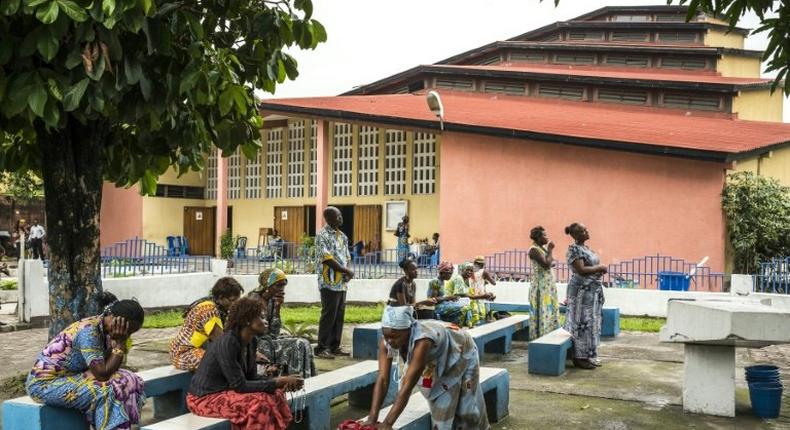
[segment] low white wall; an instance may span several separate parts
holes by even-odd
[[[198,298],[206,296],[222,272],[223,261],[219,260],[211,263],[216,270],[202,273],[133,277],[102,280],[104,288],[122,299],[135,298],[146,308],[154,308],[186,306]],[[673,299],[704,299],[729,297],[731,293],[686,292],[607,288],[604,292],[606,306],[619,307],[622,315],[666,317],[668,300]],[[49,308],[48,287],[40,261],[32,260],[25,264],[25,295],[26,319],[47,316]],[[346,300],[353,302],[381,303],[387,300],[394,279],[356,280],[350,282]],[[286,303],[320,303],[320,296],[315,275],[290,275],[286,294]],[[529,283],[502,282],[495,286],[489,286],[488,290],[496,294],[498,303],[529,303]],[[770,298],[775,306],[790,307],[790,295],[764,294],[749,294],[745,286],[747,277],[740,278],[733,274],[733,284],[738,284],[733,294],[753,296],[757,298]],[[257,286],[257,275],[235,275],[247,293]],[[426,296],[428,280],[417,280],[417,299],[421,300]],[[565,300],[567,284],[558,284],[558,296],[561,302]]]

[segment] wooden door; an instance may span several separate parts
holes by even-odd
[[[354,207],[354,232],[353,237],[355,242],[363,241],[365,245],[365,249],[369,252],[380,250],[381,236],[382,209],[381,205],[358,205]]]
[[[188,241],[191,256],[192,255],[215,255],[216,222],[215,218],[216,214],[216,208],[212,207],[184,207],[184,215],[183,234]]]
[[[304,206],[294,206],[290,207],[274,207],[274,226],[283,241],[293,243],[300,243],[302,235],[305,233],[306,219]]]

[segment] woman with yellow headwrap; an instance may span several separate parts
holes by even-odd
[[[288,282],[286,274],[282,270],[275,268],[264,270],[259,276],[259,287],[249,293],[249,297],[265,302],[265,319],[268,324],[268,333],[258,337],[259,352],[267,358],[270,364],[275,365],[280,375],[298,375],[304,378],[308,378],[316,374],[312,348],[309,341],[303,338],[281,334],[282,323],[280,315],[280,309],[284,300],[285,288]]]

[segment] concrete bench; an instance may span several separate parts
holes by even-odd
[[[469,329],[478,347],[481,357],[484,352],[491,352],[504,354],[510,352],[512,340],[528,340],[529,315],[515,315],[510,317],[488,323]],[[353,333],[353,340],[352,357],[359,359],[377,359],[378,347],[382,334],[380,322],[355,326]]]
[[[572,345],[572,337],[570,333],[560,328],[530,342],[528,348],[528,372],[531,374],[538,374],[555,376],[559,376],[565,372],[565,365],[567,353]]]
[[[378,361],[368,360],[315,376],[305,380],[304,419],[300,427],[316,430],[330,430],[330,409],[331,399],[347,394],[351,405],[361,407],[369,407],[371,402],[373,389],[378,372]],[[186,414],[169,420],[143,427],[142,430],[185,430],[190,429],[211,430],[230,429],[229,421],[198,417],[192,414]],[[390,404],[396,395],[397,384],[391,382],[385,404]],[[302,402],[296,402],[292,407]]]
[[[28,396],[3,401],[3,428],[7,430],[44,430],[48,429],[69,430],[88,430],[89,426],[82,413],[76,410],[43,405],[34,401]],[[171,365],[144,371],[138,373],[145,383],[145,392],[147,397],[153,398],[154,410],[154,416],[158,418],[166,418],[187,412],[185,398],[191,378],[191,373],[175,369]]]
[[[616,307],[604,307],[602,313],[603,314],[601,332],[601,337],[617,337],[620,333],[620,310]],[[491,311],[514,312],[529,312],[531,308],[530,304],[516,303],[504,303],[492,302],[488,304]],[[567,307],[563,305],[559,307],[561,313],[567,313]]]
[[[509,414],[508,408],[509,402],[509,372],[504,369],[481,367],[480,372],[480,384],[483,391],[488,415],[490,422],[499,422]],[[406,407],[393,425],[393,429],[402,430],[429,430],[433,427],[428,403],[424,396],[419,392],[412,395]],[[380,410],[379,420],[383,420],[389,412],[390,407]]]

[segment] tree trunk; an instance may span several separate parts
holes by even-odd
[[[41,154],[44,185],[47,237],[49,248],[49,265],[48,270],[50,313],[49,338],[53,337],[71,323],[99,312],[95,295],[102,291],[100,265],[99,223],[102,190],[103,146],[109,132],[109,126],[103,122],[94,122],[84,125],[69,116],[66,127],[51,135],[42,127],[37,128],[37,136]]]

